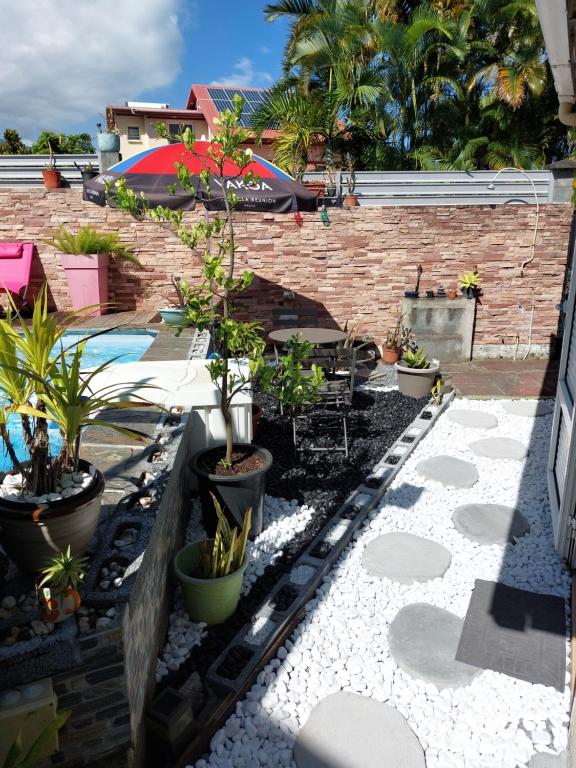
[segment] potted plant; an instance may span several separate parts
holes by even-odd
[[[56,169],[56,161],[54,157],[53,149],[49,138],[47,142],[49,153],[49,161],[42,171],[44,185],[47,190],[60,188],[61,184],[61,172]]]
[[[465,273],[460,276],[459,281],[462,294],[471,299],[475,298],[478,294],[481,280],[478,273],[475,269],[473,272]]]
[[[190,289],[187,300],[185,320],[200,331],[210,330],[215,351],[207,365],[210,377],[218,391],[226,443],[193,455],[191,467],[198,479],[204,525],[209,535],[214,533],[217,521],[213,498],[217,498],[232,524],[242,526],[244,509],[251,508],[251,538],[262,531],[262,514],[266,475],[273,462],[269,451],[257,445],[235,442],[232,411],[234,398],[241,392],[251,389],[267,368],[263,356],[265,344],[259,323],[237,320],[236,298],[251,285],[255,274],[246,270],[236,275],[234,211],[238,198],[225,182],[232,164],[245,184],[255,183],[256,177],[250,172],[243,173],[252,161],[252,150],[243,148],[251,134],[240,126],[245,99],[235,95],[232,110],[223,110],[218,119],[219,131],[210,144],[209,156],[215,161],[200,173],[201,194],[217,203],[221,212],[190,226],[183,223],[182,213],[160,205],[150,210],[148,202],[128,188],[124,179],[115,182],[115,206],[140,219],[147,218],[161,225],[171,225],[177,237],[202,259],[202,280]],[[179,184],[191,193],[198,194],[197,183],[184,163],[177,163]],[[195,139],[192,129],[186,128],[181,136],[187,152],[203,161],[194,151]],[[156,128],[163,138],[169,138],[168,128],[160,123]]]
[[[147,436],[136,430],[98,419],[97,414],[104,409],[141,407],[151,404],[134,397],[129,403],[117,399],[126,389],[126,384],[94,389],[93,378],[106,370],[111,362],[106,362],[90,372],[81,373],[84,341],[66,345],[65,331],[78,315],[72,312],[64,321],[48,313],[47,289],[44,285],[34,305],[31,322],[25,321],[14,308],[0,324],[0,436],[12,468],[6,475],[0,474],[0,544],[11,559],[25,570],[34,571],[52,555],[68,547],[79,556],[85,551],[97,526],[104,487],[104,478],[99,470],[81,457],[81,436],[84,425],[102,426],[143,441]],[[24,448],[18,449],[18,432]]]
[[[85,183],[89,181],[100,173],[97,167],[96,169],[90,162],[83,165],[77,164],[74,160],[74,165],[80,172],[83,183]]]
[[[81,600],[78,591],[78,585],[85,575],[86,557],[77,557],[72,555],[70,545],[65,552],[61,552],[51,557],[47,565],[41,572],[43,576],[37,588],[41,616],[45,621],[60,622],[72,616],[80,608]]]
[[[185,322],[187,313],[186,309],[191,293],[190,285],[187,281],[183,281],[179,275],[171,275],[171,283],[174,288],[176,296],[176,301],[169,307],[158,309],[159,313],[164,323],[174,326],[179,327]]]
[[[210,625],[224,623],[235,611],[239,600],[243,577],[247,564],[246,547],[251,524],[251,513],[249,508],[244,512],[242,529],[231,527],[218,501],[215,497],[213,502],[218,521],[214,537],[192,543],[186,546],[177,553],[174,563],[176,574],[181,586],[186,610],[192,620]]]
[[[410,347],[404,351],[400,361],[395,364],[400,392],[404,395],[418,399],[430,394],[436,377],[439,371],[439,362],[434,360],[430,362],[422,349],[417,347]]]
[[[96,124],[98,129],[97,136],[97,144],[99,152],[113,152],[118,153],[120,149],[120,139],[119,130],[112,124],[108,126],[106,131],[102,131],[102,127],[100,123]]]
[[[325,195],[330,198],[336,197],[337,191],[336,179],[337,173],[337,168],[334,160],[334,156],[332,148],[328,143],[325,149],[326,174],[328,178],[325,191]]]
[[[346,154],[347,176],[344,183],[346,184],[347,192],[343,198],[343,205],[348,208],[350,208],[358,206],[358,198],[355,192],[356,185],[355,164],[354,158],[352,156],[349,152]]]
[[[399,313],[395,327],[386,331],[386,339],[383,347],[382,356],[383,363],[394,364],[400,359],[403,349],[407,347],[414,337],[410,328],[403,325],[403,314]]]
[[[99,232],[88,226],[82,227],[75,233],[62,226],[57,230],[53,230],[51,237],[42,241],[60,251],[62,265],[66,275],[72,306],[75,311],[88,307],[92,308],[90,314],[101,315],[108,311],[108,277],[110,258],[114,257],[140,267],[142,266],[130,246],[122,242],[116,232]]]
[[[453,299],[457,297],[457,290],[455,289],[446,289],[446,294],[447,298]]]

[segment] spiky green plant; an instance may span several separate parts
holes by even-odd
[[[71,710],[65,710],[59,714],[43,729],[29,749],[25,751],[22,744],[22,737],[24,729],[24,723],[21,727],[12,743],[9,751],[2,763],[1,768],[34,768],[44,756],[47,750],[53,742],[54,737],[67,721],[71,714]],[[29,713],[26,717],[24,722],[34,716],[34,713]]]
[[[214,540],[207,539],[202,543],[200,559],[196,574],[197,578],[213,579],[225,576],[239,569],[244,562],[246,546],[251,525],[251,509],[247,509],[244,514],[243,527],[239,534],[237,527],[232,528],[224,514],[216,497],[212,493],[212,498],[218,519]]]
[[[443,397],[443,380],[439,377],[434,384],[431,389],[431,393],[432,399],[435,405],[439,406],[441,404]]]
[[[408,368],[419,369],[426,369],[430,367],[430,363],[423,349],[419,348],[414,349],[410,349],[405,350],[400,361],[401,365]]]
[[[51,557],[48,562],[46,567],[40,573],[44,576],[37,586],[40,588],[47,584],[57,591],[62,592],[68,588],[77,589],[78,583],[84,578],[85,572],[85,568],[88,558],[84,557],[79,557],[72,555],[70,545],[65,552],[61,552]]]
[[[51,230],[51,238],[44,238],[43,242],[56,248],[60,253],[71,254],[85,254],[108,253],[119,259],[127,261],[139,267],[143,266],[134,253],[133,247],[121,241],[119,235],[115,232],[99,232],[89,226],[84,226],[74,233],[62,225],[56,230]]]
[[[460,287],[465,289],[472,288],[478,288],[481,281],[478,272],[474,271],[473,272],[465,273],[459,277],[459,281]]]

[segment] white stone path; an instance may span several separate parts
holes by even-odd
[[[568,673],[564,692],[518,680],[490,670],[481,670],[468,685],[441,689],[401,670],[390,654],[388,628],[403,607],[424,602],[464,618],[476,578],[497,581],[523,589],[569,597],[569,574],[554,552],[546,486],[546,465],[552,416],[533,417],[509,413],[507,401],[458,401],[458,408],[480,411],[497,416],[499,426],[488,429],[462,427],[444,415],[403,467],[382,502],[324,582],[315,599],[307,605],[307,617],[260,675],[245,699],[213,739],[209,759],[197,761],[195,768],[295,767],[293,748],[297,735],[305,725],[314,707],[332,694],[345,690],[391,706],[405,717],[424,750],[427,768],[524,768],[566,748],[569,704]],[[405,532],[429,538],[445,547],[453,557],[444,577],[405,585],[369,574],[362,565],[365,546],[374,539],[390,532]],[[482,544],[461,536],[451,519],[458,505],[480,503],[508,505],[519,510],[530,523],[530,531],[513,545]],[[416,470],[420,461],[444,453],[476,466],[479,480],[471,487],[455,489],[425,478]],[[469,445],[483,436],[512,438],[529,447],[529,455],[523,460],[499,460],[475,455]],[[349,718],[349,737],[361,739],[362,721]],[[373,763],[362,762],[365,767],[381,764],[375,754]]]

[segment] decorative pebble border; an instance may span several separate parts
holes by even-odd
[[[514,587],[569,598],[570,574],[554,551],[546,483],[546,464],[551,424],[550,416],[533,419],[508,414],[501,401],[460,401],[461,406],[479,408],[497,416],[499,435],[521,439],[531,450],[525,461],[504,461],[474,456],[469,446],[475,437],[445,417],[404,463],[402,471],[390,482],[387,494],[379,505],[383,490],[369,495],[360,516],[367,523],[363,530],[349,530],[340,540],[342,546],[356,539],[331,570],[324,559],[298,563],[317,566],[325,577],[314,598],[305,605],[306,618],[269,660],[248,691],[249,679],[237,691],[248,690],[226,722],[213,736],[209,756],[196,761],[195,768],[248,768],[260,766],[293,768],[293,744],[317,703],[343,689],[390,705],[403,715],[424,749],[427,768],[520,768],[536,764],[534,754],[558,755],[566,748],[570,700],[568,671],[564,691],[529,683],[489,670],[482,670],[469,685],[441,690],[429,681],[418,679],[401,670],[390,655],[388,628],[402,607],[425,602],[464,618],[475,578],[500,581]],[[363,548],[375,538],[397,530],[431,537],[452,552],[452,564],[443,577],[407,586],[371,575],[362,568]],[[472,502],[501,503],[517,507],[530,523],[530,531],[513,545],[485,545],[463,538],[451,521],[456,506]],[[452,456],[476,463],[480,479],[473,488],[456,490],[422,479],[415,468],[422,459],[448,451]]]

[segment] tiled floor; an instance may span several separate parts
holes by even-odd
[[[495,360],[476,360],[464,363],[447,363],[442,366],[442,374],[447,384],[451,384],[459,396],[482,398],[550,397],[555,396],[558,373],[558,361],[542,359],[514,360],[499,359]]]

